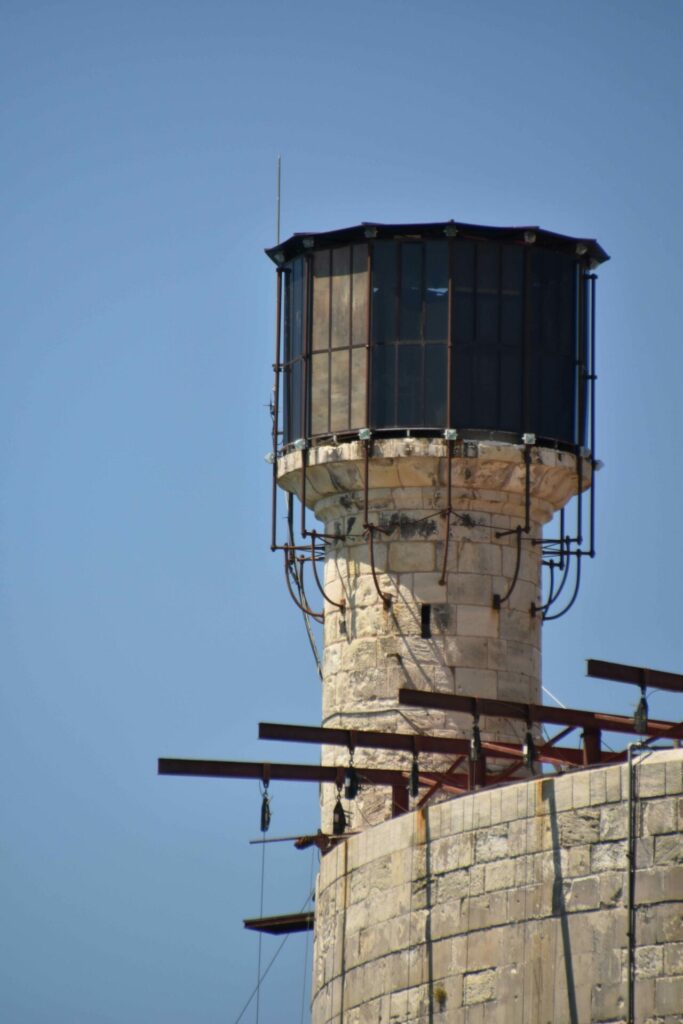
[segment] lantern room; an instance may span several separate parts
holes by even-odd
[[[267,252],[279,268],[278,364],[283,376],[279,397],[283,448],[341,440],[369,430],[374,437],[410,433],[425,436],[457,431],[458,436],[518,441],[522,435],[534,435],[538,444],[572,448],[585,445],[588,414],[592,269],[609,257],[595,241],[564,236],[535,228],[506,228],[450,223],[401,225],[364,224],[339,231],[295,235]]]

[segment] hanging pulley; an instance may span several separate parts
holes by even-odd
[[[337,786],[337,800],[334,807],[333,814],[333,834],[336,836],[342,836],[347,826],[347,819],[341,801],[341,786]]]

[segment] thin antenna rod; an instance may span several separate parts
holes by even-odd
[[[281,204],[281,157],[278,153],[277,159],[276,172],[276,244],[280,244],[280,226]]]

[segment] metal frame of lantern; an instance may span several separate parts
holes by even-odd
[[[306,514],[306,475],[310,445],[361,439],[365,450],[365,496],[364,523],[377,593],[386,605],[390,599],[379,587],[374,565],[373,541],[377,526],[369,521],[367,498],[374,439],[387,436],[442,436],[446,443],[449,506],[439,513],[450,521],[457,511],[451,507],[451,459],[467,454],[468,446],[486,438],[524,444],[527,483],[525,527],[517,527],[517,565],[521,560],[522,544],[531,531],[529,518],[531,454],[536,445],[567,449],[575,455],[577,482],[574,530],[565,531],[566,511],[559,513],[559,536],[530,542],[542,545],[542,562],[547,574],[547,596],[541,605],[530,605],[530,613],[548,620],[559,618],[573,605],[580,587],[582,558],[595,556],[595,472],[599,465],[595,457],[595,276],[591,269],[608,257],[597,243],[528,228],[504,229],[449,223],[432,225],[365,225],[336,232],[297,236],[267,251],[277,265],[276,328],[272,414],[272,451],[271,551],[283,550],[285,574],[290,595],[308,620],[323,621],[325,603],[344,608],[327,596],[317,573],[317,563],[324,559],[326,541],[344,540],[308,528]],[[574,417],[575,442],[531,434],[453,426],[453,373],[455,344],[453,327],[454,251],[456,240],[520,245],[526,248],[523,279],[524,303],[520,407],[526,424],[531,401],[529,377],[532,363],[530,298],[531,278],[529,251],[539,239],[554,252],[573,250],[576,267],[574,398],[576,405]],[[445,418],[441,425],[398,428],[375,427],[372,422],[373,306],[373,246],[376,241],[396,240],[399,245],[439,238],[448,244],[448,286],[445,347],[447,356]],[[364,342],[348,349],[365,351],[364,377],[365,423],[357,429],[312,433],[310,420],[313,299],[313,253],[362,242],[367,248],[367,286]],[[298,415],[299,438],[286,437],[281,396],[283,373],[295,363],[283,359],[283,294],[287,263],[294,253],[302,258],[301,352],[293,362],[301,362]],[[301,451],[300,515],[296,537],[293,495],[286,496],[287,541],[278,540],[279,506],[277,480],[277,459],[292,448]],[[323,611],[314,610],[306,595],[303,567],[310,562],[315,584],[323,599]],[[588,497],[588,545],[584,548],[584,486],[587,458],[590,466],[591,484]],[[497,609],[510,598],[517,579],[516,572],[505,594],[493,597]],[[445,543],[441,579],[447,571],[449,542]],[[572,592],[559,612],[553,609],[568,589]],[[568,587],[571,566],[575,568],[574,583]]]

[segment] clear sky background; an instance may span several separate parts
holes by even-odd
[[[258,720],[319,722],[319,685],[299,614],[286,595],[280,560],[269,552],[269,425],[275,274],[262,249],[274,242],[275,155],[283,154],[283,236],[375,221],[459,220],[493,225],[531,225],[599,240],[611,256],[598,283],[598,455],[606,464],[599,477],[598,557],[584,568],[583,592],[569,616],[544,628],[544,684],[567,704],[630,712],[636,693],[584,678],[584,658],[596,657],[683,671],[682,615],[683,5],[679,0],[349,0],[345,3],[187,0],[1,0],[2,185],[0,443],[1,514],[0,929],[0,1019],[7,1024],[234,1024],[255,983],[257,938],[240,923],[259,911],[258,789],[257,783],[156,777],[157,755],[315,761],[317,750],[257,742]],[[307,939],[292,935],[263,985],[261,1021],[302,1021]],[[310,853],[275,843],[266,856],[264,912],[298,911],[305,900],[313,865]],[[300,834],[319,826],[315,786],[274,784],[272,835]],[[650,705],[661,716],[683,718],[682,701],[659,693]],[[264,938],[264,966],[280,940]]]

